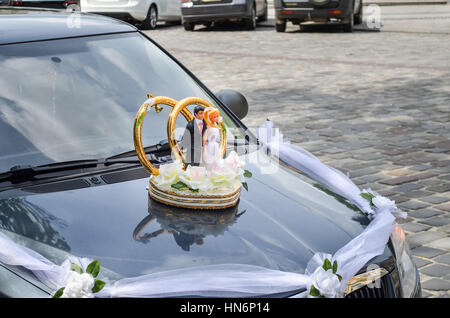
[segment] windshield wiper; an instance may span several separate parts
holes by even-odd
[[[136,152],[133,150],[121,154],[106,158],[81,160],[53,163],[38,166],[24,165],[20,165],[10,168],[10,170],[0,174],[0,182],[10,181],[13,183],[18,183],[26,181],[33,180],[36,176],[46,174],[75,170],[90,168],[95,168],[99,166],[102,166],[106,167],[117,164],[140,164],[140,160],[130,158],[128,157],[136,156]],[[159,143],[159,144],[144,148],[147,154],[151,153],[153,155],[166,150],[166,145]],[[151,160],[156,160],[156,156],[152,156]]]

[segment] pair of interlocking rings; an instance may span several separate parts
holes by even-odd
[[[167,135],[170,147],[175,157],[183,163],[183,168],[186,169],[186,158],[175,136],[175,124],[180,111],[188,122],[192,121],[194,117],[191,112],[186,108],[190,105],[196,105],[215,108],[212,104],[202,98],[194,97],[190,97],[177,101],[169,97],[161,96],[154,97],[148,94],[148,100],[142,104],[137,113],[134,124],[134,144],[137,155],[141,163],[146,170],[156,177],[159,173],[159,169],[154,166],[147,158],[142,142],[142,126],[146,113],[154,106],[157,113],[159,113],[162,109],[161,105],[167,105],[173,108],[169,115],[167,123]],[[226,133],[224,129],[219,128],[221,137],[220,146],[220,150],[223,158],[225,154],[227,144]]]

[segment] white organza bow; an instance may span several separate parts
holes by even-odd
[[[259,139],[283,161],[308,175],[332,191],[346,198],[357,206],[370,217],[371,221],[364,231],[332,255],[317,252],[308,264],[304,274],[267,269],[262,267],[242,264],[231,264],[200,266],[156,273],[130,278],[121,279],[107,285],[94,297],[173,297],[177,296],[232,297],[249,297],[284,293],[297,290],[307,290],[293,297],[307,297],[312,284],[319,289],[322,295],[329,297],[341,297],[348,281],[352,277],[371,259],[383,253],[391,233],[396,225],[394,214],[400,217],[405,217],[405,213],[397,209],[394,202],[369,190],[363,190],[373,195],[372,203],[362,197],[359,188],[344,174],[322,163],[314,156],[302,148],[283,141],[282,136],[274,141],[270,138],[272,134],[272,123],[268,121],[259,130]],[[7,236],[0,232],[0,262],[14,266],[22,266],[33,272],[40,281],[55,291],[66,284],[71,261],[84,267],[91,261],[86,259],[70,259],[59,265],[54,264],[36,252],[14,242]],[[320,269],[326,258],[338,264],[337,272],[342,278],[339,285],[329,272]]]

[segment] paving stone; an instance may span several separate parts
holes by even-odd
[[[429,258],[433,258],[439,255],[446,253],[446,251],[438,249],[432,248],[425,246],[419,246],[411,250],[412,254],[415,256],[417,256]]]
[[[410,201],[399,204],[399,207],[405,209],[412,210],[416,210],[425,208],[429,206],[428,204],[419,201],[411,200]]]
[[[424,171],[429,169],[432,168],[431,166],[422,164],[418,164],[420,165],[416,165],[409,168],[409,169],[419,171]]]
[[[413,176],[402,176],[396,178],[380,181],[380,183],[390,185],[398,185],[415,181],[419,180],[417,177]]]
[[[446,175],[440,176],[438,176],[438,179],[446,180],[450,181],[450,174]]]
[[[450,265],[450,254],[444,254],[446,255],[442,255],[435,258],[434,261],[445,264]]]
[[[421,201],[423,201],[434,204],[439,204],[445,202],[450,201],[450,198],[446,197],[443,197],[432,195],[433,196],[429,196],[420,198]]]
[[[414,211],[408,212],[408,216],[415,218],[423,219],[444,214],[444,212],[437,210],[429,208],[427,209],[422,209]]]
[[[446,184],[437,185],[435,186],[427,187],[426,190],[430,191],[437,192],[441,193],[450,191],[450,183],[446,183]]]
[[[445,265],[435,264],[434,264],[421,269],[421,273],[423,273],[430,276],[437,277],[443,277],[450,273],[450,267]]]
[[[398,185],[415,181],[422,179],[427,179],[438,175],[437,173],[430,171],[426,172],[425,172],[417,174],[403,176],[391,179],[381,181],[379,182],[385,184],[390,185]]]
[[[444,233],[445,232],[449,234],[450,234],[450,225],[446,225],[448,226],[440,227],[442,228],[438,229]]]
[[[436,291],[449,290],[450,288],[450,282],[442,279],[441,279],[434,278],[424,282],[421,284],[423,289],[431,290],[432,291]]]
[[[431,192],[422,190],[415,190],[410,192],[405,192],[404,195],[411,198],[416,198],[421,199],[423,197],[428,196],[434,193]]]
[[[380,154],[372,153],[374,154],[367,154],[356,156],[354,156],[355,159],[365,161],[369,161],[384,158],[384,156]]]
[[[447,237],[442,239],[433,241],[434,242],[429,243],[430,246],[434,248],[441,249],[450,250],[450,237]]]
[[[365,169],[361,169],[352,171],[351,170],[349,174],[350,178],[358,177],[367,175],[374,174],[378,172],[378,170],[373,168],[363,168]]]
[[[421,223],[436,227],[444,226],[450,224],[450,219],[446,217],[436,217],[432,218],[427,218],[429,219],[418,221]]]
[[[410,198],[404,196],[398,195],[393,195],[389,196],[389,199],[393,200],[397,204],[405,202],[410,200]]]
[[[413,260],[417,267],[418,268],[420,269],[422,267],[430,264],[433,262],[424,259],[422,258],[417,257],[413,256]]]
[[[390,190],[397,192],[409,192],[415,190],[417,190],[423,188],[423,186],[415,183],[409,183],[407,184],[401,185],[393,188]],[[430,190],[428,191],[432,191],[434,190]]]
[[[434,295],[430,293],[425,291],[422,289],[422,298],[429,298],[434,297]]]
[[[415,223],[410,222],[401,226],[404,231],[412,232],[415,233],[425,231],[429,229],[431,227],[423,224]]]
[[[431,231],[425,231],[427,232],[423,232],[416,234],[411,235],[407,237],[407,240],[409,244],[410,248],[414,249],[415,248],[422,245],[426,244],[430,244],[431,247],[438,248],[443,248],[441,247],[431,246],[431,242],[433,242],[441,239],[446,236],[446,235],[439,232]]]
[[[450,203],[445,203],[447,204],[443,204],[435,206],[437,209],[446,211],[450,212]]]

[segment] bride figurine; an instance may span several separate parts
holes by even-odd
[[[203,146],[202,165],[205,166],[207,171],[211,171],[220,164],[223,159],[221,155],[220,148],[220,140],[221,138],[219,128],[220,123],[222,119],[219,110],[209,107],[205,109],[204,115],[204,119],[207,125],[207,129],[204,135],[203,140]]]

